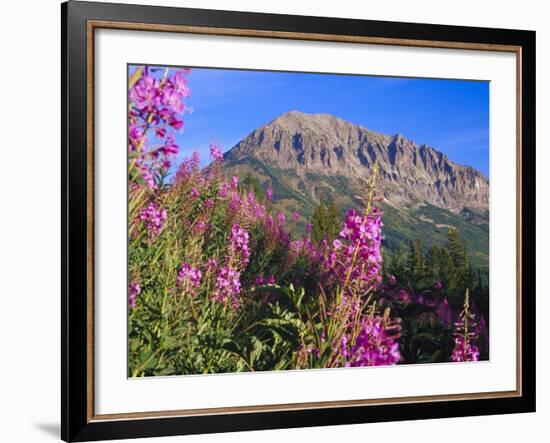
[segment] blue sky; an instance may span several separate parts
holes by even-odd
[[[447,154],[450,159],[458,163],[473,166],[489,177],[489,83],[480,81],[450,80],[323,74],[232,70],[192,68],[188,78],[191,94],[188,103],[194,111],[185,115],[185,131],[177,137],[182,149],[181,156],[188,156],[196,149],[200,153],[202,162],[208,162],[208,148],[212,135],[225,152],[256,128],[267,123],[286,111],[293,110],[309,113],[329,113],[377,132],[391,135],[400,133],[420,144],[427,144]]]

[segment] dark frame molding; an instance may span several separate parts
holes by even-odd
[[[313,17],[70,1],[61,5],[62,137],[62,269],[61,273],[62,325],[62,401],[61,438],[66,441],[80,441],[283,428],[527,412],[535,410],[535,32],[527,31]],[[88,294],[93,291],[93,250],[90,246],[93,232],[93,162],[89,161],[93,120],[90,92],[89,45],[90,27],[93,36],[94,22],[96,27],[107,27],[178,32],[189,32],[259,36],[382,44],[512,51],[521,59],[518,65],[518,169],[518,236],[518,292],[525,295],[518,298],[518,323],[521,327],[519,337],[518,390],[489,398],[482,395],[475,399],[444,396],[426,400],[410,399],[406,402],[390,403],[323,405],[300,408],[256,409],[194,414],[160,413],[148,417],[130,413],[120,418],[93,416],[93,380],[89,354],[93,349],[93,305]]]

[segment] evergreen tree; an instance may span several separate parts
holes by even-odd
[[[434,282],[442,279],[440,268],[440,260],[441,262],[440,253],[440,249],[435,245],[432,245],[429,249],[425,261],[426,276],[429,281]]]
[[[383,275],[388,276],[386,275],[392,274],[393,268],[393,258],[392,256],[387,250],[383,249],[382,252],[382,263]]]
[[[327,225],[328,227],[327,232],[330,238],[332,239],[336,237],[340,231],[340,223],[338,210],[334,201],[335,200],[331,200],[327,208]]]
[[[481,272],[481,269],[478,268],[477,271],[477,281],[475,289],[476,292],[481,294],[484,290],[484,285]]]
[[[451,262],[452,268],[449,276],[448,287],[450,294],[458,304],[458,301],[466,289],[471,289],[473,282],[473,274],[467,256],[466,246],[460,241],[457,230],[454,228],[449,230],[447,248]]]
[[[417,239],[409,244],[409,248],[408,263],[407,263],[410,282],[414,289],[417,290],[421,288],[424,278],[425,274],[423,245],[420,239]]]
[[[255,193],[256,198],[261,198],[263,195],[262,189],[259,181],[257,177],[252,174],[249,170],[245,175],[242,181],[241,188],[243,191]]]
[[[449,252],[453,265],[457,268],[462,272],[464,272],[468,266],[468,262],[466,254],[466,250],[464,246],[459,239],[458,232],[456,228],[451,228],[448,233],[448,239],[447,248]]]
[[[401,280],[405,279],[406,281],[409,277],[409,272],[407,268],[407,254],[406,247],[404,243],[400,243],[399,246],[392,259],[390,270],[391,274],[392,274]]]
[[[446,248],[441,248],[439,255],[439,263],[438,267],[439,269],[439,278],[444,286],[445,288],[449,288],[451,283],[452,276],[453,270],[453,266],[451,258],[449,252]]]
[[[311,221],[313,226],[311,235],[313,241],[318,243],[325,239],[328,241],[335,239],[339,232],[340,227],[338,210],[333,200],[327,206],[322,199],[319,204],[315,209]]]

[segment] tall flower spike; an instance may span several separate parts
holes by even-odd
[[[148,204],[150,205],[142,210],[139,215],[138,220],[142,222],[146,229],[148,238],[150,240],[159,235],[163,228],[164,224],[167,218],[167,212],[165,209],[161,209],[155,202]]]
[[[212,140],[210,146],[210,156],[213,162],[214,161],[223,161],[223,154],[221,150],[217,144],[215,143],[213,139]]]
[[[378,170],[377,162],[373,169],[373,175],[369,181],[367,191],[367,196],[364,214],[357,213],[353,208],[349,209],[338,239],[333,242],[332,248],[325,257],[324,267],[327,274],[337,282],[343,282],[340,289],[345,296],[358,293],[364,296],[381,282],[381,271],[382,257],[381,253],[382,227],[381,214],[377,209],[372,207],[372,201],[374,194]]]
[[[195,296],[197,292],[196,291],[201,284],[202,272],[197,268],[190,265],[190,264],[186,262],[182,264],[182,265],[178,273],[177,280],[178,285],[192,296]]]
[[[149,74],[149,67],[143,66],[137,68],[131,78],[128,95],[130,108],[128,113],[129,137],[129,169],[132,179],[137,178],[135,168],[140,167],[143,178],[152,190],[156,189],[153,177],[162,169],[169,169],[172,161],[177,155],[179,147],[174,136],[174,131],[183,129],[182,113],[187,109],[183,100],[189,96],[186,77],[188,70],[177,70],[174,75],[169,76],[169,67],[165,68],[161,78]],[[160,147],[150,148],[148,131],[153,132],[157,140],[161,141]]]
[[[463,309],[459,315],[458,321],[455,324],[455,346],[452,353],[451,358],[453,362],[475,361],[479,361],[479,350],[477,346],[474,342],[477,338],[477,334],[475,332],[476,323],[474,314],[470,311],[469,294],[469,289],[466,289]]]

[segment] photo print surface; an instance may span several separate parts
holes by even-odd
[[[482,81],[162,66],[128,65],[128,377],[137,377],[440,363],[457,364],[489,360],[489,82]]]

